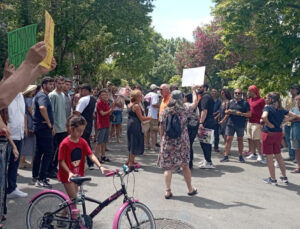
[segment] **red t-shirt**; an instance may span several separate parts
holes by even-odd
[[[71,141],[68,135],[61,143],[59,147],[58,159],[59,161],[64,160],[72,173],[79,176],[84,176],[85,160],[85,156],[93,154],[87,142],[82,138],[81,137],[77,143]],[[57,176],[60,181],[64,183],[68,183],[68,174],[60,165],[59,168]]]
[[[260,121],[263,111],[265,105],[265,101],[264,99],[260,97],[255,97],[257,98],[252,98],[248,99],[248,102],[250,106],[251,116],[249,119],[249,122],[252,123],[260,123]]]
[[[104,111],[105,112],[109,110],[110,109],[108,101],[99,100],[97,103],[96,107],[97,115],[97,129],[109,128],[110,120],[109,121],[110,116],[109,114],[102,116],[100,113],[100,111]]]

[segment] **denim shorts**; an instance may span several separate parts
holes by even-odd
[[[245,128],[241,127],[237,127],[229,125],[227,125],[225,131],[225,135],[228,136],[234,136],[235,132],[237,135],[237,137],[242,137],[244,136],[244,132]]]
[[[97,143],[99,144],[106,143],[108,142],[109,134],[109,128],[103,128],[98,130],[98,134]]]
[[[293,150],[300,150],[300,140],[295,139],[291,139],[291,145]]]

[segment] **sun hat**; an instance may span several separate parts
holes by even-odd
[[[29,85],[22,94],[25,95],[35,90],[36,90],[37,86],[38,85]]]

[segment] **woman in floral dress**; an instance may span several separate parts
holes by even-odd
[[[198,103],[195,88],[193,88],[193,103],[189,105],[184,105],[183,94],[178,90],[173,91],[168,105],[162,113],[159,119],[161,128],[161,145],[158,162],[158,165],[164,169],[164,176],[166,188],[165,198],[168,199],[172,197],[171,187],[172,171],[178,167],[182,167],[183,173],[188,189],[188,195],[193,195],[197,194],[197,189],[191,185],[191,172],[189,166],[190,154],[190,150],[189,137],[187,127],[187,118],[189,114],[193,112],[196,107]],[[173,139],[167,136],[164,130],[166,118],[171,114],[177,114],[180,120],[181,128],[181,135],[179,138]]]

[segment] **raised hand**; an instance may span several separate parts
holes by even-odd
[[[39,64],[40,62],[44,60],[47,54],[47,49],[44,41],[40,42],[39,42],[30,48],[28,52],[24,61],[24,63],[29,64],[33,66],[35,66]]]

